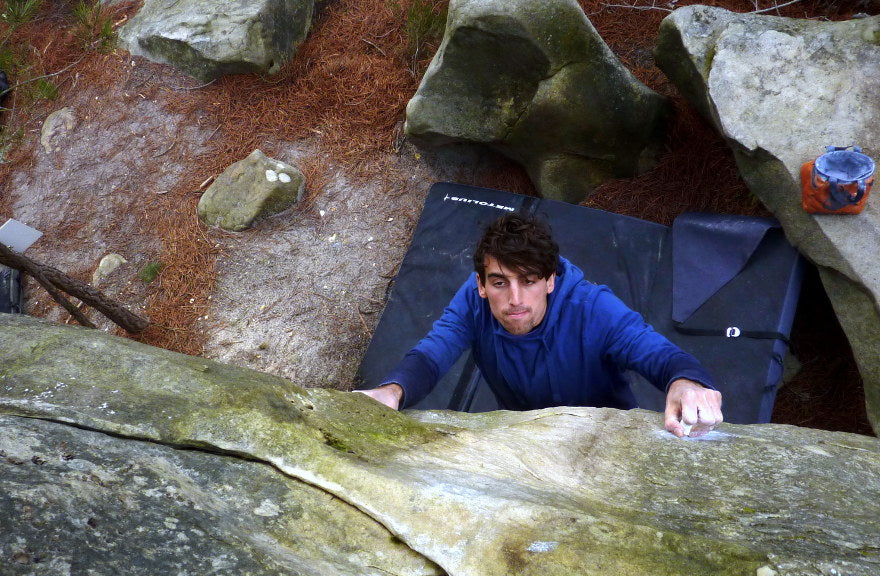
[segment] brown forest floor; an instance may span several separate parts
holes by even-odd
[[[290,142],[320,133],[322,153],[349,167],[350,174],[365,177],[381,174],[388,157],[398,147],[404,108],[436,48],[436,39],[427,41],[414,53],[401,15],[418,0],[333,0],[322,7],[308,38],[291,61],[275,77],[229,76],[201,87],[195,80],[189,88],[172,92],[147,76],[137,85],[145,97],[160,91],[172,112],[208,119],[219,135],[209,140],[210,149],[191,161],[203,168],[168,192],[145,199],[144,222],[162,238],[164,271],[150,289],[147,312],[154,325],[138,338],[148,343],[191,354],[200,354],[204,337],[193,328],[198,317],[206,313],[214,283],[215,252],[193,215],[205,174],[217,174],[258,147],[272,157],[271,143]],[[670,8],[696,3],[689,0],[675,2],[580,0],[585,12],[616,55],[642,82],[673,100],[677,113],[660,166],[643,175],[602,185],[584,204],[666,224],[686,210],[767,215],[740,179],[730,150],[717,134],[682,100],[654,64],[651,54],[659,24]],[[808,274],[794,326],[793,349],[805,366],[779,393],[772,421],[819,428],[872,434],[865,412],[861,382],[849,347],[815,274]],[[54,101],[40,100],[17,88],[7,105],[5,134],[38,130],[46,114],[61,106],[77,85],[91,85],[112,93],[131,80],[130,58],[126,53],[84,48],[82,26],[73,23],[74,0],[45,1],[35,20],[17,29],[8,45],[31,64],[31,77],[47,73],[60,92]],[[803,0],[767,13],[791,17],[841,20],[860,12],[878,13],[877,0],[843,1]],[[471,183],[528,194],[536,193],[522,169],[500,158],[496,166]],[[0,214],[11,215],[2,186],[10,174],[34,161],[28,152],[11,147],[0,167]],[[332,176],[318,160],[304,166],[312,200]],[[771,7],[773,3],[726,0],[703,2],[743,13]],[[117,27],[136,11],[136,1],[105,8],[104,13]],[[448,2],[437,0],[430,3],[434,13],[442,13]],[[0,38],[7,37],[8,27],[0,22]]]

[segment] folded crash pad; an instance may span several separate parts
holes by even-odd
[[[800,288],[803,262],[799,254],[786,240],[776,220],[715,214],[684,214],[670,227],[613,213],[556,201],[449,183],[437,183],[430,189],[410,246],[389,295],[387,304],[359,370],[360,388],[374,388],[412,346],[428,332],[463,281],[472,273],[472,254],[485,226],[506,212],[519,211],[535,214],[549,222],[562,254],[583,270],[588,280],[605,285],[669,339],[699,359],[712,375],[724,398],[725,420],[738,423],[769,422],[778,386]],[[416,408],[482,412],[502,407],[479,373],[469,352],[465,354]],[[636,374],[628,374],[640,407],[663,411],[664,395]]]
[[[22,302],[21,281],[19,271],[8,267],[4,265],[0,265],[0,313],[21,313],[22,309]]]

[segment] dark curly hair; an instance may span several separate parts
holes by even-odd
[[[474,269],[479,275],[482,282],[486,281],[485,261],[488,256],[492,256],[504,266],[524,274],[536,274],[545,279],[557,271],[559,260],[559,247],[552,237],[549,225],[543,221],[533,217],[516,213],[508,213],[489,225],[485,230],[474,254]]]

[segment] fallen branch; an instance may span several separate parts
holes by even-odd
[[[602,7],[611,8],[626,8],[640,11],[657,10],[671,13],[674,9],[662,7],[656,5],[656,0],[654,0],[651,5],[642,6],[634,4],[611,4],[605,3]],[[756,10],[748,12],[751,14],[760,14],[780,9],[800,2],[802,0],[788,0],[790,1],[780,4],[775,4],[772,6],[762,9],[757,9],[757,2],[756,5]],[[674,5],[676,0],[666,3],[669,5]]]
[[[94,328],[95,326],[76,307],[60,294],[59,290],[77,298],[100,312],[113,322],[129,332],[135,333],[143,331],[150,325],[149,321],[133,313],[98,290],[89,285],[74,279],[54,268],[36,262],[27,257],[12,250],[0,242],[0,263],[31,275],[38,283],[82,325]]]
[[[13,86],[2,93],[4,94],[10,92],[26,84],[53,77],[62,74],[82,62],[88,54],[85,54],[74,62],[55,72],[27,79],[17,83]]]
[[[370,41],[363,38],[361,38],[361,40],[374,48],[382,54],[382,55],[387,57],[387,55],[384,50],[374,43]]]
[[[356,304],[355,308],[357,312],[359,318],[364,329],[365,333],[366,336],[370,337],[371,335],[370,331],[366,322],[359,308]]]
[[[82,326],[90,328],[97,328],[81,311],[78,307],[74,305],[57,290],[43,275],[38,273],[32,277],[45,289],[54,300],[67,310],[76,321]]]
[[[771,11],[780,9],[799,2],[802,0],[789,0],[791,1],[781,4],[776,4],[770,7],[764,9],[756,10],[749,13],[753,14],[759,14]]]
[[[658,6],[653,2],[651,6],[640,6],[633,4],[605,4],[602,6],[609,8],[626,8],[641,11],[653,10],[657,10],[671,13],[674,10]]]

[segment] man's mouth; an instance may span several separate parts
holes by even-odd
[[[507,312],[507,316],[513,318],[519,318],[524,316],[528,314],[529,310],[528,308],[522,308],[518,309],[512,309]]]

